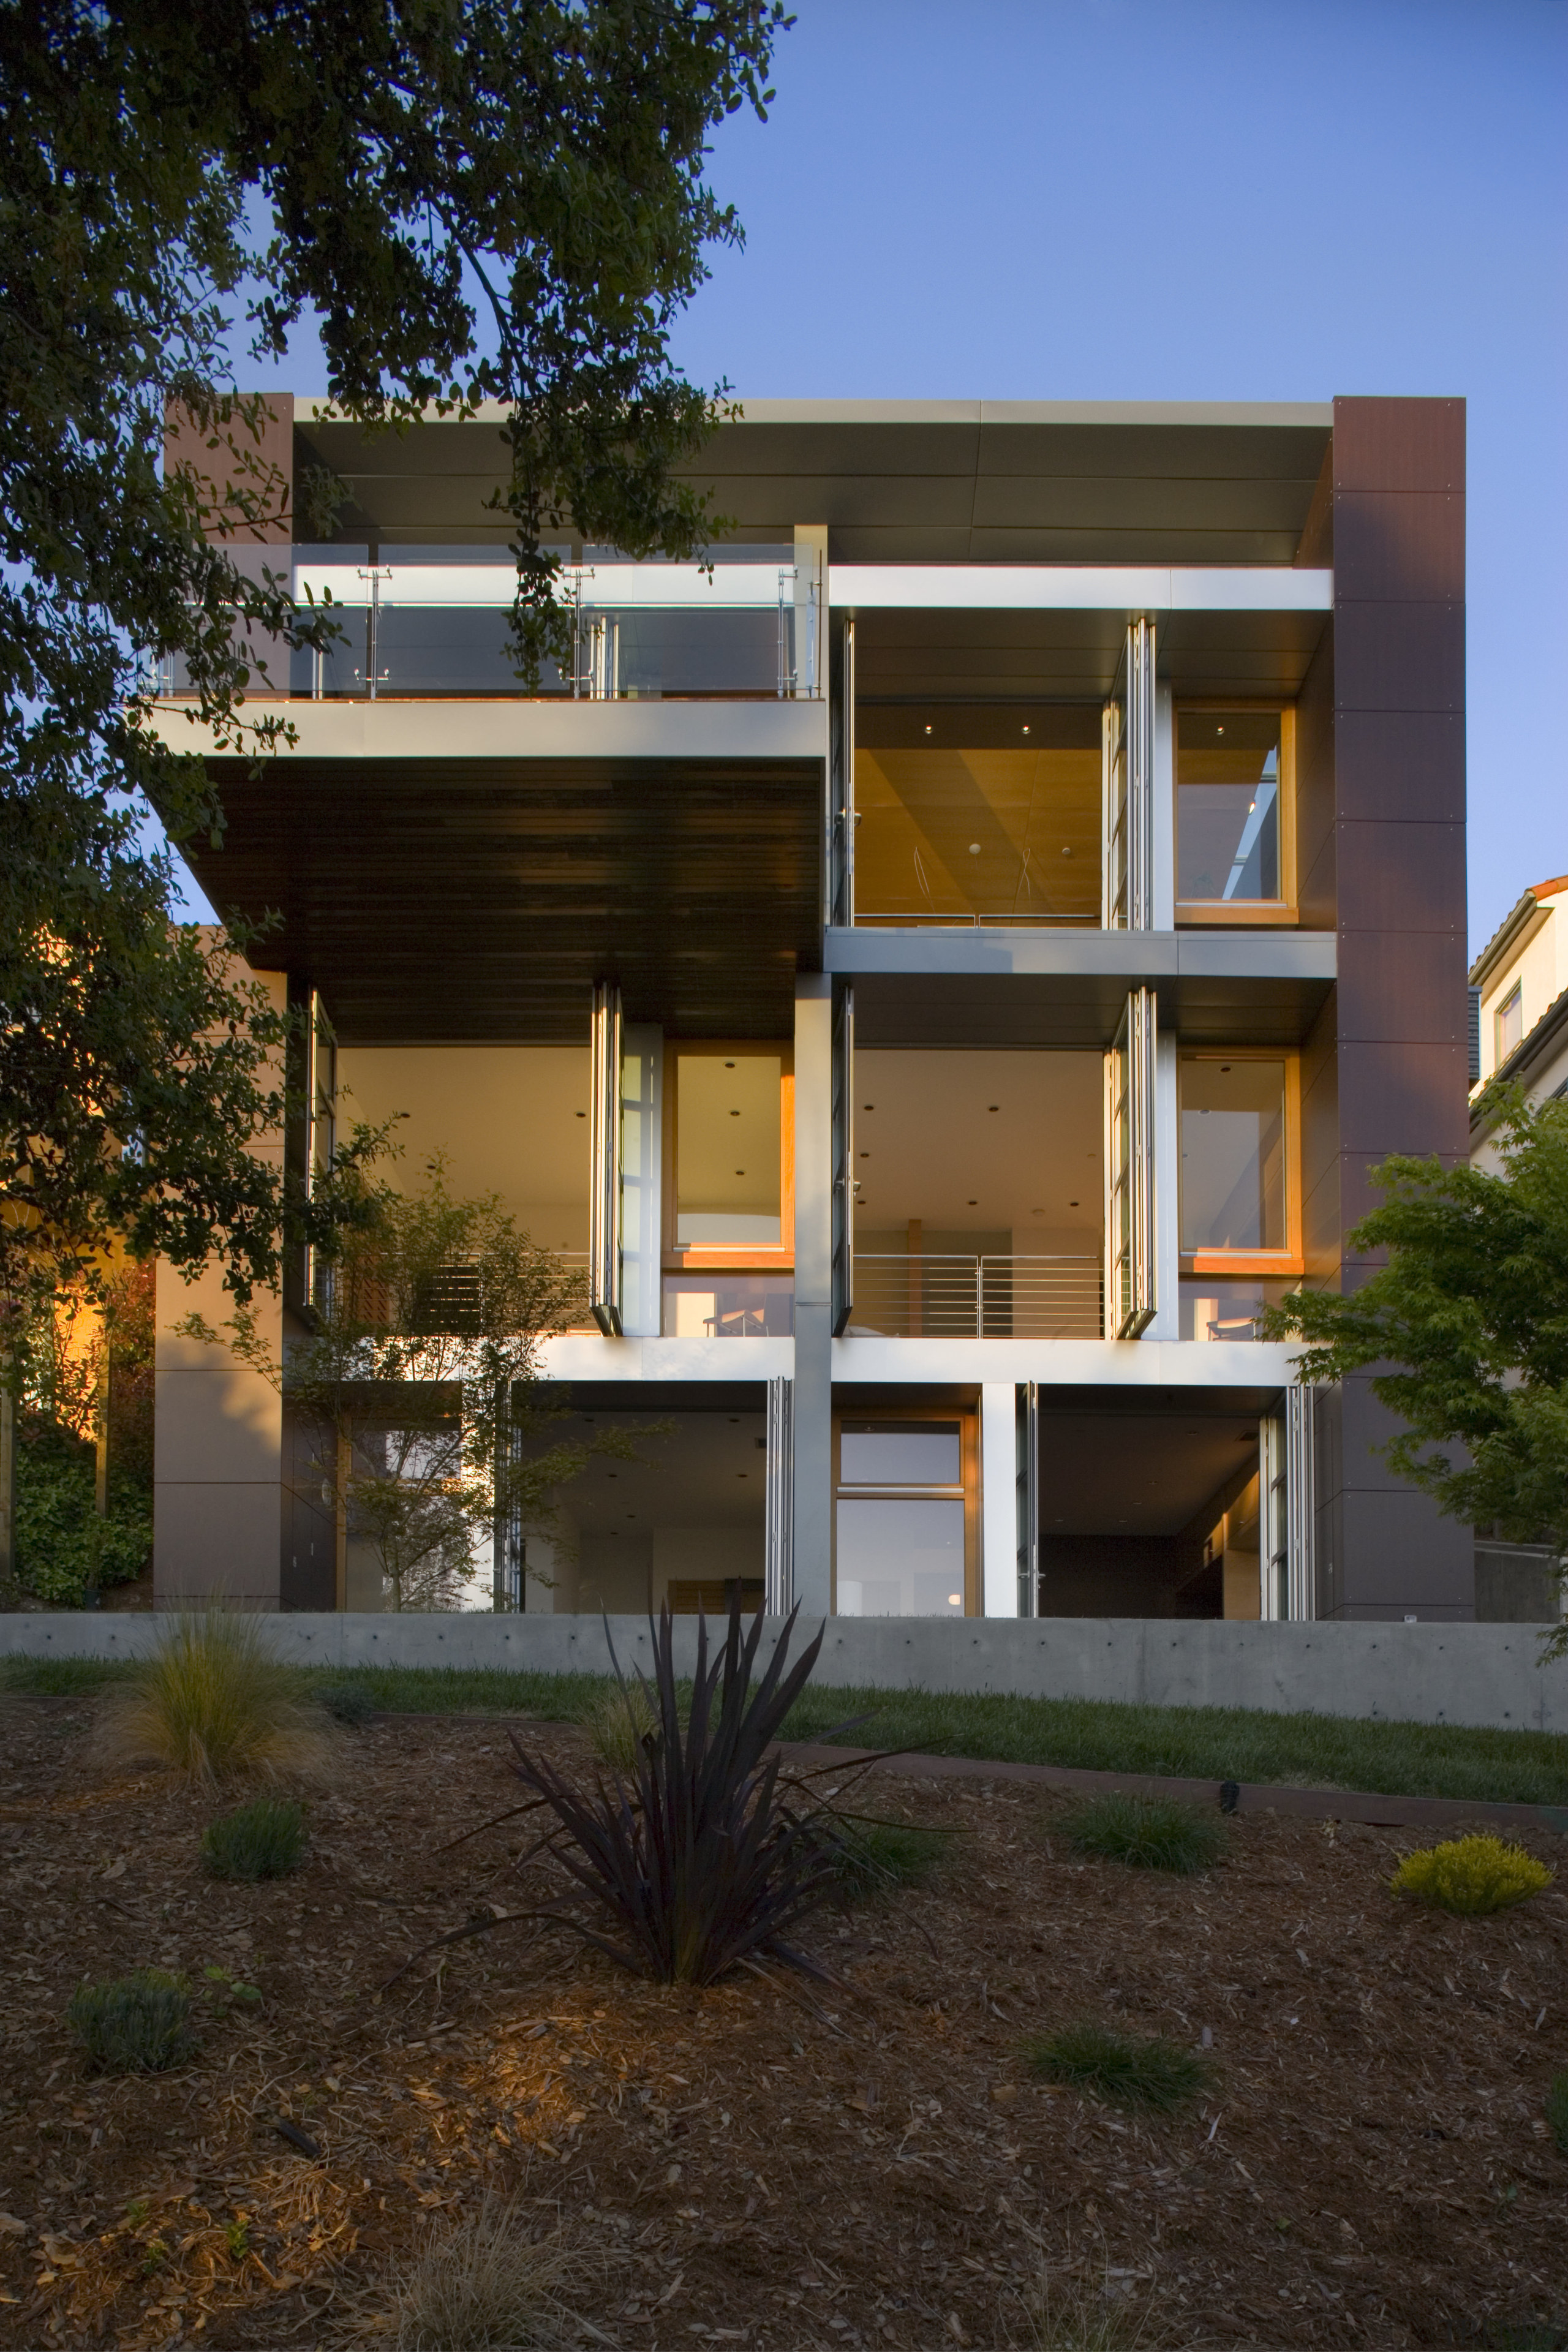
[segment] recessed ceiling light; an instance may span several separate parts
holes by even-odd
[[[874,1111],[874,1105],[868,1103],[863,1106],[863,1109],[868,1112]]]
[[[932,733],[932,726],[928,722],[924,727],[924,733],[929,736]]]
[[[731,1109],[730,1116],[737,1118],[741,1116],[739,1109]]]
[[[1216,734],[1223,736],[1225,730],[1223,724],[1216,726]]]
[[[1000,1106],[994,1104],[987,1107],[988,1110],[994,1113],[999,1111]]]
[[[981,844],[977,842],[972,842],[968,846],[970,855],[979,855],[981,850]]]
[[[724,1066],[728,1069],[732,1069],[737,1066],[733,1060],[725,1061]]]
[[[1026,736],[1031,732],[1028,723],[1025,723],[1022,728],[1023,734]]]
[[[974,1199],[970,1199],[967,1203],[969,1205],[977,1205],[977,1201]]]
[[[1075,1200],[1069,1202],[1068,1206],[1075,1209],[1079,1206],[1079,1202]]]
[[[737,1177],[743,1177],[746,1171],[743,1170],[738,1170],[734,1171]]]
[[[585,1119],[587,1115],[584,1111],[577,1111],[574,1116],[580,1119]]]

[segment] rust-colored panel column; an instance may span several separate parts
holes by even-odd
[[[1367,1171],[1391,1151],[1462,1159],[1468,1149],[1465,814],[1465,405],[1461,400],[1339,399],[1333,408],[1331,525],[1335,588],[1333,646],[1334,872],[1339,959],[1336,1000],[1337,1180],[1344,1234],[1375,1203]],[[1343,1618],[1465,1618],[1474,1613],[1471,1535],[1394,1476],[1371,1449],[1391,1426],[1364,1381],[1351,1381],[1331,1403],[1319,1491],[1320,1610]],[[1352,1288],[1368,1269],[1345,1255],[1341,1280]]]
[[[228,430],[231,445],[211,448],[186,410],[171,402],[165,411],[164,467],[185,464],[195,471],[210,513],[203,527],[206,539],[223,545],[234,567],[247,578],[259,583],[265,569],[286,573],[294,530],[294,394],[276,392],[268,395],[256,435],[237,423]],[[252,662],[251,699],[287,699],[289,691],[290,651],[285,639],[259,635],[253,639],[247,658]],[[224,495],[227,488],[241,483],[267,498],[266,511],[258,522],[237,521],[234,501]]]

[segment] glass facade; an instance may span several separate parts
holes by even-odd
[[[857,923],[1099,925],[1100,918],[1101,715],[1099,706],[858,705],[855,714],[855,901]]]
[[[1177,715],[1176,787],[1177,820],[1177,899],[1183,903],[1240,904],[1279,902],[1281,898],[1282,719],[1280,711],[1183,709]]]
[[[676,1054],[675,1244],[733,1249],[778,1249],[783,1244],[782,1160],[782,1054],[736,1049],[727,1054],[680,1049]]]
[[[1180,1066],[1181,1194],[1181,1246],[1184,1253],[1213,1251],[1279,1252],[1287,1248],[1286,1149],[1285,1128],[1286,1066],[1283,1058],[1183,1055]]]
[[[839,1431],[839,1473],[835,1527],[837,1613],[850,1616],[964,1614],[967,1547],[963,1424],[954,1420],[846,1420]]]

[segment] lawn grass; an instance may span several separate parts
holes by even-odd
[[[1211,1707],[1159,1708],[1111,1703],[819,1685],[806,1689],[784,1727],[789,1739],[816,1740],[850,1717],[868,1717],[843,1737],[856,1745],[1139,1774],[1295,1785],[1488,1801],[1568,1805],[1568,1738],[1522,1729],[1500,1730]],[[604,1695],[609,1678],[479,1669],[326,1666],[302,1670],[302,1683],[363,1687],[379,1709],[414,1714],[497,1713],[576,1722]],[[82,1658],[0,1658],[0,1689],[66,1696],[86,1694],[121,1679],[124,1664]]]

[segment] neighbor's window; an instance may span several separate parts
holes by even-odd
[[[1181,709],[1177,719],[1176,787],[1177,811],[1177,898],[1183,902],[1244,904],[1281,900],[1281,781],[1282,715],[1279,711]]]
[[[1521,984],[1517,982],[1495,1013],[1496,1060],[1500,1064],[1520,1044],[1523,1035],[1522,998]]]
[[[1282,1252],[1287,1248],[1286,1139],[1287,1066],[1284,1059],[1186,1055],[1181,1061],[1181,1246],[1184,1253],[1219,1251]]]
[[[779,1053],[737,1050],[707,1054],[679,1049],[676,1054],[675,1245],[776,1250],[783,1243],[782,1163],[782,1103],[783,1055]]]
[[[836,1525],[837,1612],[852,1617],[964,1613],[966,1549],[963,1425],[959,1421],[846,1421],[841,1424]]]

